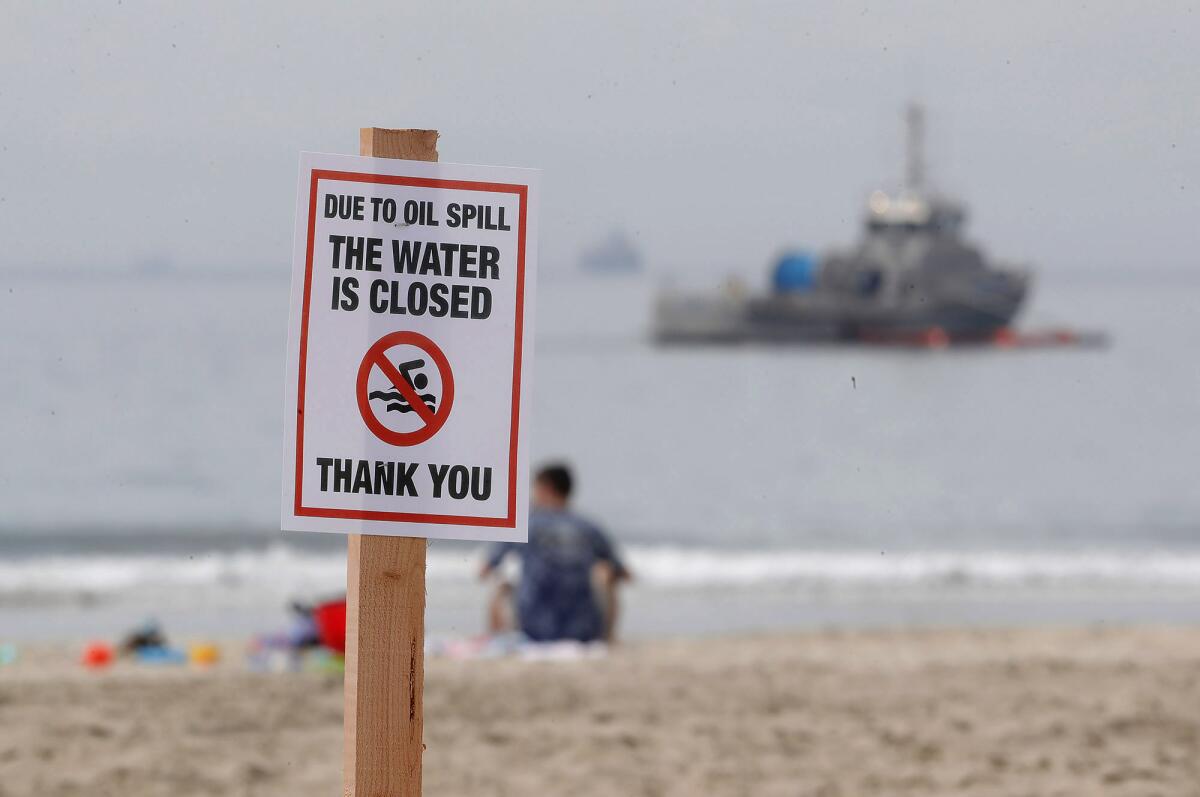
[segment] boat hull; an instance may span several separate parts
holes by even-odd
[[[1003,292],[994,292],[982,300],[925,299],[896,306],[850,301],[844,298],[817,294],[796,296],[772,295],[757,297],[664,295],[658,300],[655,313],[654,340],[666,344],[710,343],[715,344],[749,343],[889,342],[913,339],[934,331],[951,341],[985,340],[1009,326],[1018,312],[1025,297],[1026,287],[1023,281]]]

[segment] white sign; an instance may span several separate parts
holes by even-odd
[[[537,171],[531,170],[302,153],[300,166],[285,393],[285,449],[282,526],[288,530],[512,541],[526,540],[528,438],[537,229]]]

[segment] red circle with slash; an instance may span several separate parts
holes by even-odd
[[[358,371],[356,391],[359,410],[364,422],[374,435],[384,442],[394,446],[413,446],[428,440],[442,428],[451,410],[454,396],[454,382],[449,362],[440,348],[426,336],[410,331],[397,331],[384,336],[374,343],[365,354]],[[421,349],[437,365],[442,387],[442,397],[435,411],[430,409],[415,389],[395,365],[386,356],[388,350],[401,345],[410,345]],[[378,367],[425,424],[412,432],[396,431],[383,424],[370,404],[368,380],[372,369]]]

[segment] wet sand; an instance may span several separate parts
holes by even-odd
[[[1194,795],[1200,792],[1200,629],[1109,629],[828,633],[762,637],[698,639],[631,644],[598,661],[551,662],[430,660],[426,668],[426,795],[1039,795]],[[194,795],[324,797],[340,793],[341,679],[316,673],[255,675],[234,661],[209,672],[120,665],[101,675],[84,672],[61,649],[38,648],[0,671],[0,797],[190,796]]]

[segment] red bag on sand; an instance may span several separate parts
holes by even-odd
[[[339,653],[345,653],[346,626],[346,600],[338,600],[318,605],[313,610],[313,618],[321,644]]]

